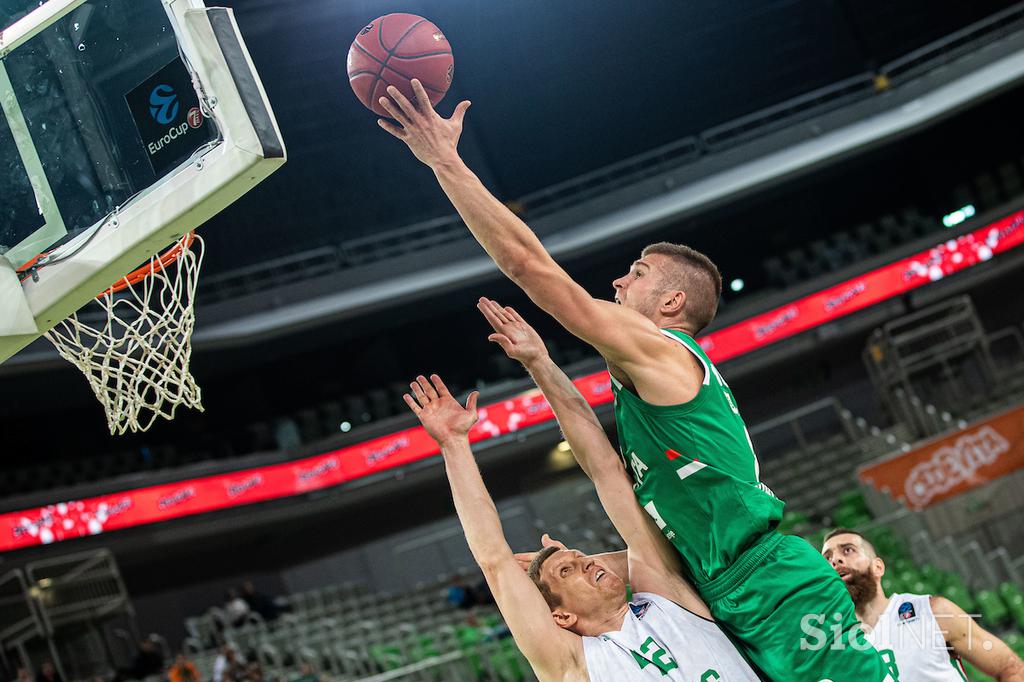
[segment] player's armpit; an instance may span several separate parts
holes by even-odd
[[[606,358],[619,364],[626,364],[636,360],[650,360],[653,354],[660,354],[664,348],[664,340],[655,324],[638,312],[612,302],[594,298],[549,257],[524,264],[509,275],[527,294],[535,304],[556,319],[566,330],[594,347]]]
[[[946,598],[932,595],[930,602],[933,613],[943,632],[947,642],[957,654],[984,673],[993,677],[999,682],[1024,682],[1024,662],[1003,641],[980,626],[961,608]]]
[[[577,678],[586,670],[582,640],[579,636],[556,625],[549,608],[537,587],[521,568],[510,552],[506,557],[481,565],[485,578],[497,605],[519,648],[534,669],[541,681]]]

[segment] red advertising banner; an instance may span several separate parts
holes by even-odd
[[[912,509],[919,510],[997,479],[1024,467],[1024,405],[975,424],[954,434],[927,443],[915,449],[862,468],[858,474],[862,481],[887,494]]]
[[[440,454],[436,445],[421,427],[415,427],[320,455],[296,461],[74,501],[55,503],[44,507],[0,514],[0,552],[7,551],[295,495],[333,486]],[[699,341],[713,361],[721,362],[766,346],[971,267],[1024,243],[1024,210],[995,223],[937,245],[928,250],[701,337]],[[538,390],[480,408],[480,421],[469,435],[475,443],[552,420],[554,414]],[[608,372],[599,372],[574,381],[591,406],[612,401]]]
[[[420,426],[324,454],[290,462],[144,488],[79,500],[58,503],[35,509],[0,514],[0,552],[80,537],[258,502],[288,497],[326,488],[440,454],[439,448]],[[553,420],[552,410],[540,392],[535,389],[506,400],[479,408],[480,420],[469,435],[475,443]],[[610,379],[606,371],[579,378],[574,383],[592,406],[612,401]]]
[[[797,334],[977,265],[1024,243],[1024,210],[990,225],[941,243],[928,250],[869,272],[783,306],[714,332],[700,338],[701,345],[715,362],[722,362]]]

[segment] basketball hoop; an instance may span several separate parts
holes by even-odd
[[[194,305],[196,286],[203,255],[203,240],[193,232],[185,235],[162,254],[154,255],[148,263],[127,275],[45,334],[61,355],[81,371],[104,409],[111,435],[148,430],[159,416],[171,420],[179,404],[202,411],[201,392],[190,372],[191,340],[195,320]],[[88,310],[98,314],[98,319],[88,320]]]

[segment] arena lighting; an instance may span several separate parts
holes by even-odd
[[[413,427],[313,457],[207,477],[192,479],[0,514],[0,551],[8,551],[260,502],[291,497],[339,485],[439,455],[438,447],[421,427]],[[717,364],[770,345],[985,262],[1000,254],[1024,245],[1024,209],[984,227],[938,243],[931,248],[700,337],[699,342]],[[477,443],[554,421],[553,411],[537,389],[479,407],[480,419],[470,433],[470,441]],[[573,380],[582,395],[593,406],[610,403],[613,399],[608,372],[601,371]],[[570,455],[555,448],[560,460]]]
[[[944,226],[950,228],[960,224],[975,215],[976,211],[974,206],[969,204],[951,213],[944,216],[942,220]]]
[[[547,467],[549,471],[563,471],[577,466],[574,455],[570,452],[564,452],[557,449],[553,449],[548,456]]]
[[[745,283],[743,279],[737,278],[730,281],[730,289],[734,292],[739,292],[743,290]]]
[[[347,432],[346,433],[350,431],[352,427],[351,423],[347,421],[343,421],[340,425],[340,431],[345,432]]]

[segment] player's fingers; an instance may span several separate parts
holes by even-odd
[[[501,306],[494,300],[489,301],[489,305],[492,311],[496,318],[500,320],[503,324],[507,324],[510,320]]]
[[[381,97],[378,101],[381,106],[391,117],[399,122],[405,129],[410,123],[408,116],[390,99],[386,97]]]
[[[486,299],[481,299],[477,306],[480,311],[488,322],[497,332],[501,327],[501,322],[494,314],[490,306],[486,301]]]
[[[542,547],[549,547],[553,546],[564,550],[566,547],[563,542],[551,538],[548,533],[543,534],[541,539]]]
[[[418,415],[422,409],[412,396],[407,393],[403,394],[403,398],[407,404],[414,413]]]
[[[488,335],[488,341],[496,343],[502,347],[507,353],[515,346],[506,335],[498,333]]]
[[[424,115],[435,114],[433,107],[428,94],[420,81],[415,78],[411,80],[411,84],[416,100],[417,109]]]
[[[461,126],[463,122],[465,115],[472,103],[468,100],[464,100],[457,105],[451,119],[452,121]]]
[[[479,391],[472,391],[467,400],[466,406],[466,410],[471,412],[476,413],[477,409],[477,403],[479,396]]]
[[[429,400],[437,400],[438,396],[437,392],[425,376],[419,375],[416,379],[422,390]]]
[[[525,324],[525,322],[519,314],[510,306],[506,306],[504,309],[505,313],[514,321],[516,322]]]
[[[393,86],[389,86],[387,89],[389,96],[396,102],[398,106],[408,119],[412,120],[419,114],[413,105],[397,87]]]
[[[449,391],[439,375],[435,374],[431,374],[430,378],[434,388],[439,396],[446,396],[451,395]]]
[[[430,401],[418,381],[414,381],[410,383],[410,388],[421,406],[426,406]]]
[[[407,137],[407,132],[401,127],[383,119],[378,119],[378,125],[383,129],[398,139],[403,140]]]

